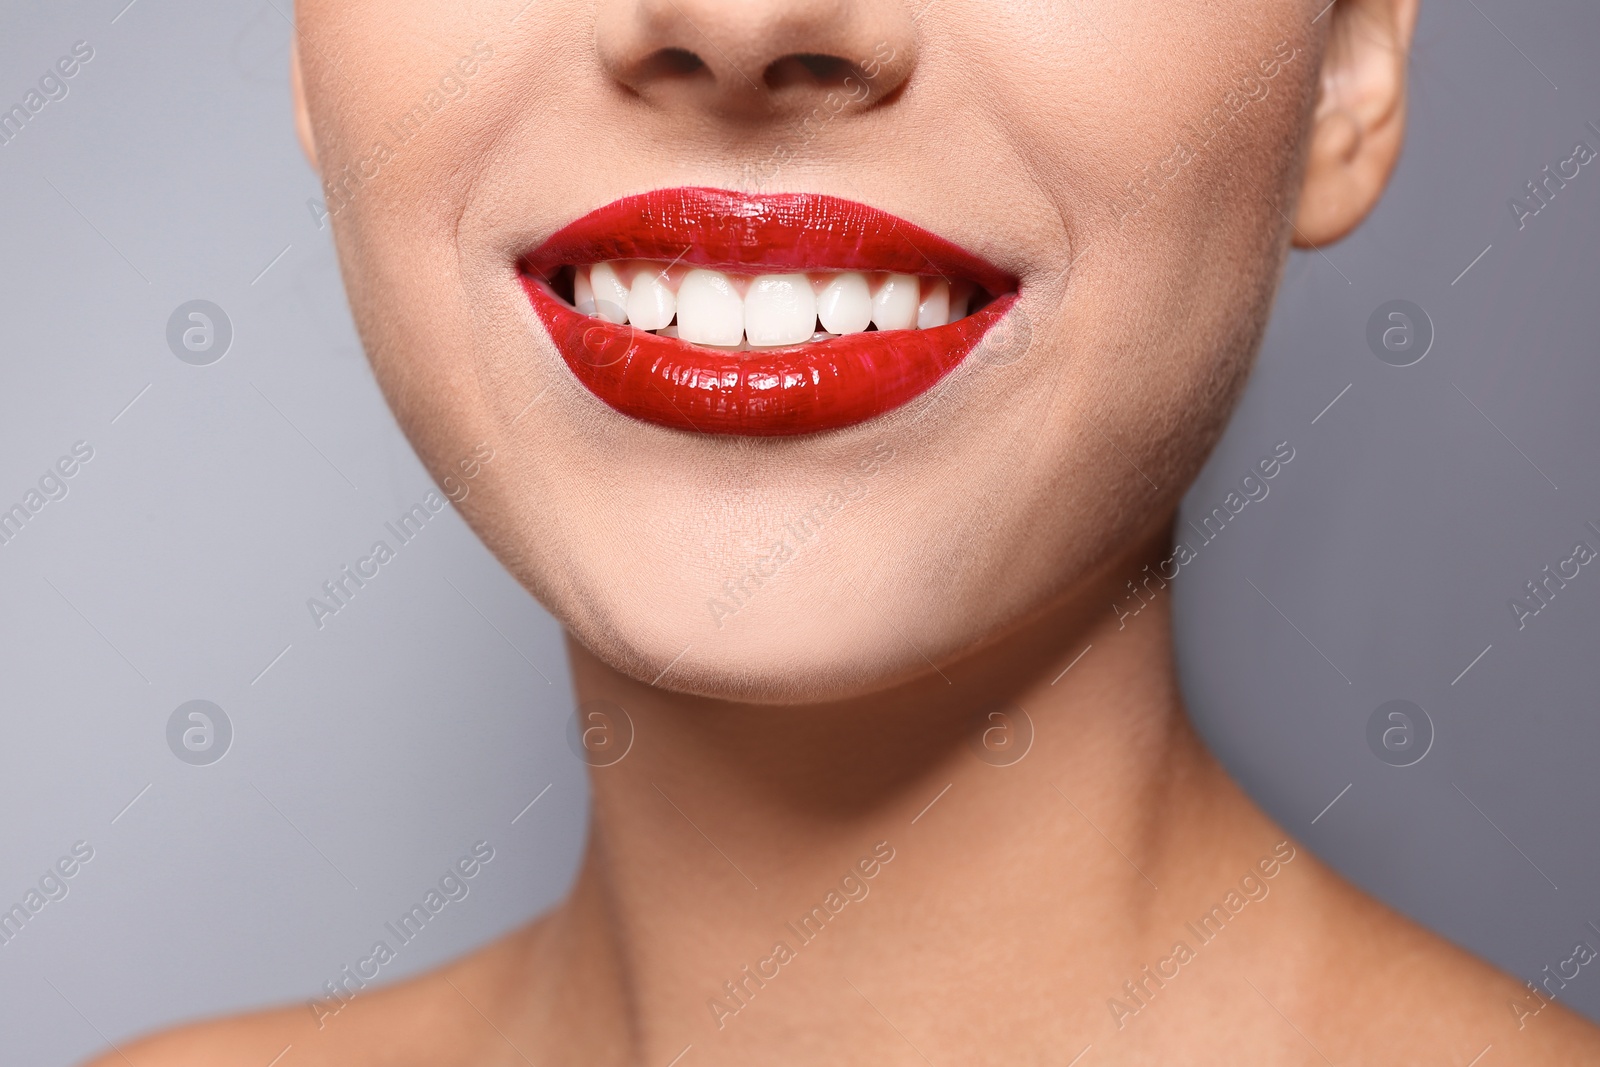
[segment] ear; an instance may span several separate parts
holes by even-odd
[[[1295,222],[1295,245],[1312,247],[1336,241],[1356,226],[1370,211],[1381,194],[1398,159],[1404,132],[1406,67],[1419,0],[1335,0],[1326,16],[1331,22],[1321,70],[1319,99],[1313,117],[1309,150]]]
[[[318,161],[312,127],[306,103],[302,70],[298,52],[298,36],[291,37],[290,52],[290,78],[295,127],[300,146],[313,169],[319,169]]]

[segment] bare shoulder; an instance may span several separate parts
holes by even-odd
[[[1542,985],[1531,987],[1340,881],[1328,889],[1323,936],[1339,947],[1329,954],[1321,983],[1329,1003],[1339,1003],[1357,1064],[1393,1063],[1395,1052],[1414,1054],[1431,1062],[1455,1065],[1565,1067],[1600,1063],[1600,1028],[1559,1003],[1563,984],[1591,967],[1600,973],[1600,938],[1580,939],[1550,960]]]
[[[528,939],[535,936],[536,924],[518,930],[446,966],[384,988],[360,992],[332,1011],[305,1003],[183,1026],[124,1045],[89,1063],[85,1067],[319,1067],[345,1067],[370,1063],[396,1067],[412,1064],[445,1067],[485,1062],[485,1048],[505,1041],[485,1019],[495,1016],[497,991],[506,987],[503,978],[519,966]]]

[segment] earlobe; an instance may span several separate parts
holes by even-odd
[[[1294,244],[1311,248],[1338,240],[1365,218],[1380,197],[1398,159],[1404,132],[1406,65],[1418,0],[1339,0],[1332,9],[1328,43],[1324,53],[1319,99],[1312,120],[1305,170],[1295,222]]]
[[[291,40],[290,55],[290,79],[295,126],[298,139],[304,153],[313,169],[319,169],[318,161],[311,123],[306,103],[302,70],[298,54],[298,40]]]

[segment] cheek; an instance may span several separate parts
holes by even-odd
[[[1177,0],[1158,9],[1103,0],[1080,0],[1077,18],[1047,18],[1006,5],[985,13],[993,32],[977,44],[989,50],[985,80],[992,107],[1004,109],[1011,141],[1023,147],[1035,170],[1050,177],[1050,193],[1074,231],[1076,256],[1129,240],[1220,251],[1207,230],[1260,231],[1264,219],[1273,243],[1293,205],[1285,196],[1316,87],[1320,40],[1305,4],[1245,0],[1224,11],[1198,0]],[[1220,263],[1196,260],[1178,265],[1189,271],[1220,267]],[[1276,73],[1262,76],[1263,61]]]

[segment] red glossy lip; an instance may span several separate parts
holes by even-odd
[[[808,434],[848,426],[894,409],[929,389],[961,362],[1016,301],[1015,278],[935,234],[867,205],[820,194],[749,195],[709,188],[678,188],[620,199],[573,222],[522,259],[522,281],[532,304],[571,371],[598,398],[622,414],[671,428],[701,433],[761,436]],[[956,323],[919,330],[872,331],[787,347],[735,352],[705,347],[581,315],[555,294],[548,281],[560,267],[623,259],[643,259],[683,263],[746,274],[785,271],[888,271],[971,281],[997,298]]]

